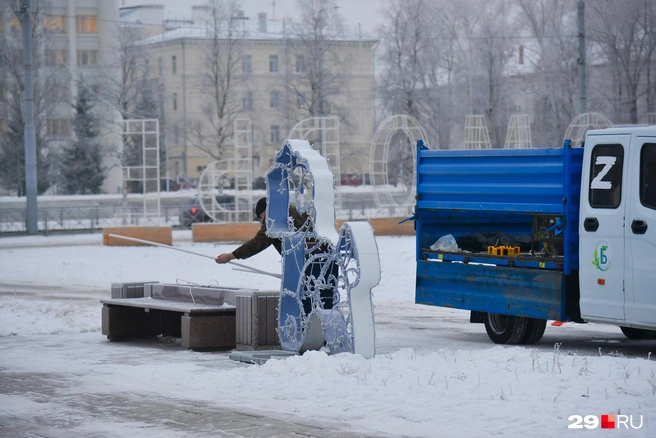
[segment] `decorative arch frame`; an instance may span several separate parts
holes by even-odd
[[[566,131],[562,144],[568,139],[571,140],[571,147],[579,147],[582,145],[586,132],[591,129],[602,129],[612,127],[612,122],[602,114],[594,112],[588,112],[576,116],[570,123]]]
[[[427,137],[426,132],[416,119],[407,115],[394,115],[384,120],[379,126],[372,141],[370,156],[370,175],[371,183],[374,187],[374,197],[378,206],[406,206],[413,203],[416,189],[416,146],[418,140],[422,140],[426,143]],[[409,185],[406,189],[406,196],[394,196],[391,190],[388,172],[389,154],[391,141],[401,131],[408,140],[408,147],[412,150],[413,164],[413,173],[408,180]]]

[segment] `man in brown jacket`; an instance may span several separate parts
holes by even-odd
[[[267,236],[266,219],[266,213],[267,199],[263,198],[258,201],[255,210],[255,215],[261,221],[262,225],[254,237],[240,246],[230,253],[223,253],[216,257],[215,261],[219,264],[229,263],[232,259],[246,259],[261,252],[270,246],[273,245],[280,254],[282,254],[282,243],[281,239]],[[327,286],[320,288],[320,295],[324,310],[333,308],[333,298],[338,272],[338,267],[334,262],[330,262],[328,273]],[[289,210],[289,214],[294,223],[294,228],[298,231],[304,231],[308,229],[308,217],[307,213],[299,213],[294,206],[290,206]],[[321,273],[321,258],[320,261],[311,263],[307,268],[305,272],[306,277],[311,277],[318,278]],[[306,315],[311,312],[311,299],[302,299]],[[321,252],[327,252],[327,248],[320,248]]]

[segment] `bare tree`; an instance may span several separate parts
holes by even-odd
[[[653,88],[651,76],[651,65],[656,47],[656,6],[653,2],[645,0],[627,0],[623,1],[607,0],[588,2],[590,9],[589,33],[591,41],[600,48],[612,74],[612,87],[603,87],[610,91],[607,96],[614,110],[614,121],[621,122],[638,123],[638,100],[644,96],[648,96],[647,101],[653,106]]]
[[[69,135],[67,118],[70,113],[70,92],[68,72],[61,67],[68,61],[64,57],[64,52],[56,52],[53,48],[52,28],[48,25],[51,16],[45,0],[38,0],[31,3],[32,23],[34,112],[37,155],[37,191],[42,194],[55,181],[56,173],[51,167],[51,159],[54,155],[52,139],[54,134]],[[8,132],[0,135],[0,181],[4,186],[17,192],[22,197],[25,193],[24,123],[22,104],[25,89],[23,70],[23,40],[19,2],[3,2],[3,13],[11,15],[9,37],[0,44],[0,88],[4,88],[5,92],[0,94],[0,107],[6,111]],[[48,127],[46,118],[53,117],[55,108],[63,102],[66,107],[65,115],[60,118],[62,126],[54,127],[54,121]]]
[[[379,80],[378,97],[384,103],[388,114],[407,114],[416,118],[426,130],[429,137],[428,142],[433,147],[450,148],[460,131],[453,129],[454,125],[462,123],[465,115],[477,110],[483,112],[479,97],[484,93],[481,56],[477,56],[475,43],[481,41],[481,18],[486,5],[476,0],[455,3],[446,1],[430,2],[423,0],[402,1],[391,0],[385,13],[385,21],[378,31],[384,45],[383,72]],[[476,98],[480,103],[475,106]]]
[[[516,31],[512,18],[512,11],[508,0],[493,0],[479,4],[480,11],[484,11],[485,19],[481,20],[475,31],[474,38],[470,41],[471,47],[471,57],[469,62],[474,66],[476,80],[472,87],[474,108],[474,113],[481,112],[487,116],[490,132],[490,137],[494,145],[498,147],[503,144],[503,138],[509,114],[508,77],[507,67],[514,50],[513,44]]]
[[[435,42],[430,40],[429,25],[430,21],[428,3],[424,0],[390,0],[388,8],[385,12],[385,20],[379,29],[379,34],[384,43],[384,69],[381,76],[379,90],[381,98],[391,114],[404,114],[420,119],[422,115],[422,99],[425,95],[425,87],[426,66],[423,62],[429,59],[428,52]]]
[[[287,42],[287,68],[291,70],[284,79],[290,107],[298,109],[297,113],[301,118],[332,115],[340,116],[340,122],[347,122],[347,108],[340,100],[349,92],[345,89],[349,58],[340,57],[335,48],[344,32],[343,19],[334,0],[297,0],[297,6],[300,16],[299,21],[291,23],[291,34]]]
[[[140,27],[126,26],[122,26],[119,32],[119,46],[118,50],[120,74],[117,78],[121,81],[116,85],[117,95],[115,99],[123,119],[134,118],[134,113],[139,95],[140,85],[142,85],[142,72],[140,72],[140,64],[147,56],[146,49],[137,43],[143,39],[144,34]]]
[[[481,15],[474,0],[456,3],[446,0],[430,3],[431,11],[428,16],[432,24],[426,26],[432,31],[428,34],[431,42],[427,47],[423,62],[425,69],[424,79],[425,113],[420,119],[430,138],[431,147],[447,149],[462,141],[463,130],[454,128],[462,124],[466,115],[473,112],[471,90],[473,70],[470,61],[470,44]]]
[[[577,112],[575,100],[578,96],[579,86],[577,68],[578,47],[573,32],[576,16],[576,6],[574,0],[516,0],[521,12],[519,20],[527,25],[524,27],[530,38],[523,48],[527,54],[526,61],[535,72],[533,80],[530,85],[534,102],[535,120],[540,122],[533,125],[532,136],[535,144],[546,146],[556,146],[562,139],[562,135]]]
[[[190,140],[191,144],[218,160],[224,157],[226,147],[233,138],[234,130],[234,120],[239,116],[242,102],[240,93],[243,79],[241,71],[245,33],[242,24],[242,20],[238,13],[240,6],[237,0],[211,0],[206,4],[207,12],[207,20],[206,24],[207,42],[203,50],[203,70],[200,76],[200,86],[204,93],[201,117],[190,122]]]

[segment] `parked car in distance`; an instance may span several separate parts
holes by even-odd
[[[176,181],[172,179],[168,179],[168,190],[167,189],[167,179],[163,178],[161,179],[160,180],[160,191],[164,192],[166,191],[178,191],[181,189],[181,185]]]
[[[255,178],[252,183],[252,188],[255,190],[265,190],[266,188],[266,180],[264,177],[260,176],[260,177]]]
[[[362,178],[357,174],[342,174],[340,180],[341,185],[345,185],[356,186],[362,185]]]
[[[180,218],[180,226],[184,229],[190,229],[193,223],[200,223],[211,222],[214,220],[204,212],[201,206],[200,199],[196,196],[188,201],[188,203],[181,207]],[[227,210],[235,210],[235,196],[226,194],[216,195],[216,200],[221,207]],[[247,201],[243,199],[240,199],[241,210],[245,209]],[[243,206],[241,203],[242,202],[246,203]]]

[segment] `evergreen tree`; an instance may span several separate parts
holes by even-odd
[[[8,113],[7,132],[0,135],[0,185],[17,192],[17,196],[26,196],[25,163],[25,147],[24,132],[25,124],[21,107],[22,94],[17,93],[7,97]],[[37,122],[36,131],[37,175],[37,193],[42,195],[49,187],[51,182],[44,176],[48,174],[49,163],[47,150],[44,146],[44,142]]]
[[[79,84],[77,102],[74,107],[76,111],[73,126],[77,138],[68,146],[63,149],[62,168],[62,173],[65,189],[68,194],[99,194],[105,178],[104,168],[102,166],[102,155],[100,145],[97,141],[98,131],[92,114],[93,104],[89,90],[85,85]]]

